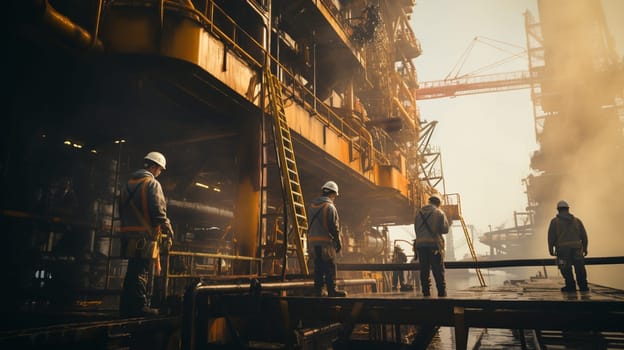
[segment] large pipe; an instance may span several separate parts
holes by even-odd
[[[59,36],[64,40],[71,44],[83,49],[95,49],[99,50],[104,49],[101,40],[94,40],[90,32],[73,22],[68,18],[60,13],[49,4],[47,0],[34,0],[33,3],[37,12],[40,13],[42,24],[53,31],[53,33]]]
[[[233,218],[234,216],[233,211],[216,207],[214,207],[198,203],[182,201],[171,199],[167,201],[168,206],[194,210],[209,214],[215,215],[228,218]]]

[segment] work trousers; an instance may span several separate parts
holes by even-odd
[[[587,275],[585,266],[584,257],[580,248],[557,248],[557,264],[563,277],[565,280],[565,286],[568,288],[576,288],[572,267],[574,267],[574,272],[576,275],[576,281],[580,289],[587,289]]]
[[[325,286],[326,284],[327,290],[330,295],[334,293],[336,289],[335,283],[337,274],[335,260],[335,250],[331,244],[324,245],[314,245],[313,250],[314,278],[314,284],[315,290],[319,295],[324,284]]]
[[[430,292],[430,284],[431,286],[430,273],[432,272],[434,277],[438,293],[440,295],[446,294],[446,288],[445,273],[443,252],[437,248],[431,247],[417,247],[420,270],[420,280],[423,294],[428,295]]]
[[[124,280],[122,292],[120,298],[119,312],[121,316],[133,316],[140,315],[143,308],[149,307],[148,292],[148,286],[152,264],[152,259],[136,257],[132,257],[128,259],[127,271]]]
[[[405,271],[393,271],[392,276],[392,287],[395,288],[399,287],[403,287],[405,285],[404,272]]]

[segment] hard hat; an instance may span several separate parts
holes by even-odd
[[[144,158],[145,160],[149,160],[155,163],[160,166],[163,170],[166,169],[166,160],[163,154],[158,152],[149,152]]]
[[[327,181],[322,187],[321,189],[324,190],[329,190],[335,192],[337,196],[339,193],[339,189],[337,184],[333,181]]]
[[[557,208],[559,209],[560,208],[569,208],[569,204],[564,200],[560,200],[557,204]]]
[[[441,204],[441,200],[439,196],[435,195],[433,195],[429,197],[429,202],[438,206]]]

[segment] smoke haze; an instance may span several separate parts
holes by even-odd
[[[533,251],[538,257],[547,254],[546,232],[549,221],[556,213],[556,202],[562,198],[570,203],[570,211],[584,222],[589,236],[589,256],[624,256],[624,242],[621,238],[624,209],[624,144],[623,123],[624,119],[622,58],[615,54],[613,39],[607,30],[600,2],[590,0],[569,2],[569,1],[538,1],[541,26],[544,43],[544,61],[540,100],[544,115],[542,132],[537,136],[541,148],[532,157],[531,166],[539,174],[530,178],[528,190],[530,200],[535,207],[536,231],[538,238]],[[598,280],[604,284],[624,286],[624,273],[614,273],[620,266],[603,269],[591,268],[590,282]]]

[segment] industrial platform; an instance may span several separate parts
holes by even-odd
[[[3,348],[79,348],[86,345],[96,348],[144,348],[148,344],[167,349],[167,344],[181,342],[183,349],[206,349],[220,346],[209,341],[216,320],[223,320],[233,344],[243,348],[260,348],[259,344],[279,344],[284,347],[323,348],[322,343],[331,344],[336,348],[368,348],[379,346],[386,348],[421,348],[428,345],[432,337],[440,327],[452,327],[453,343],[457,349],[474,348],[474,333],[469,330],[498,329],[512,330],[523,336],[519,341],[526,342],[525,331],[552,336],[553,332],[585,332],[581,340],[597,337],[606,344],[624,344],[624,290],[592,284],[589,292],[562,293],[560,278],[534,278],[530,280],[508,282],[501,286],[475,287],[459,290],[449,290],[447,297],[436,297],[434,287],[432,297],[423,297],[419,291],[399,292],[358,292],[370,288],[370,279],[359,284],[355,281],[341,280],[339,284],[351,290],[347,298],[310,297],[311,281],[260,284],[202,285],[195,288],[193,297],[186,296],[182,314],[147,318],[119,319],[115,310],[91,310],[86,306],[84,312],[48,313],[23,312],[18,315],[4,315],[3,319],[16,321],[1,328],[0,343]],[[262,340],[260,335],[278,335]],[[545,342],[544,337],[540,336],[532,340]],[[560,335],[557,341],[566,342]]]

